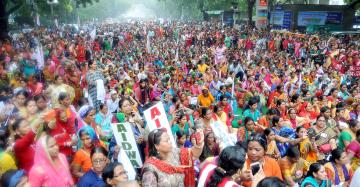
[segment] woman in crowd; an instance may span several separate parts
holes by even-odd
[[[149,149],[149,156],[146,160],[144,164],[142,178],[142,184],[144,187],[167,186],[195,186],[195,178],[193,164],[193,158],[198,158],[201,154],[203,147],[203,134],[199,132],[201,137],[200,141],[190,149],[184,148],[179,149],[173,148],[171,142],[169,134],[163,129],[157,129],[150,132],[148,137]]]
[[[82,177],[85,173],[91,169],[92,165],[90,154],[93,147],[99,146],[99,140],[93,128],[89,126],[84,126],[79,130],[78,135],[78,139],[81,141],[79,150],[75,153],[73,161],[71,165],[71,167],[72,173],[74,177],[78,178]]]
[[[48,97],[51,98],[51,106],[55,108],[58,107],[59,107],[59,103],[58,98],[59,98],[59,94],[63,92],[67,93],[71,99],[70,104],[72,101],[72,100],[74,97],[75,96],[74,89],[68,85],[63,83],[63,77],[58,75],[56,76],[55,77],[54,84],[51,84],[45,91],[45,95],[46,93]]]
[[[14,115],[22,115],[26,112],[26,108],[25,103],[29,96],[29,93],[25,90],[17,90],[19,91],[15,92],[15,97],[14,108],[12,112],[10,112]]]
[[[211,157],[218,156],[220,152],[220,149],[218,143],[217,144],[215,136],[213,132],[210,132],[205,135],[204,144],[205,142],[203,150],[200,156],[200,161],[204,161],[206,158]]]
[[[290,108],[288,111],[288,118],[287,118],[290,122],[291,123],[291,127],[294,128],[301,126],[306,125],[307,129],[309,126],[310,121],[309,118],[303,117],[301,117],[297,116],[297,113],[295,108]]]
[[[287,151],[287,155],[279,160],[279,165],[282,172],[283,177],[287,185],[291,186],[295,186],[299,184],[307,170],[308,164],[307,166],[307,161],[306,161],[300,157],[300,153],[297,147],[290,147]]]
[[[76,138],[72,138],[77,135],[75,135],[75,130],[71,124],[70,124],[66,114],[66,111],[63,109],[55,109],[56,117],[54,125],[49,125],[49,135],[51,135],[56,141],[59,147],[59,149],[60,153],[64,154],[70,161],[72,159],[73,153],[72,146],[76,146],[77,142]]]
[[[144,153],[145,145],[145,135],[144,122],[142,118],[138,112],[134,110],[132,106],[133,106],[130,100],[125,98],[122,98],[119,102],[119,108],[120,112],[113,116],[112,121],[112,123],[122,123],[127,122],[131,125],[138,148],[139,149],[142,160],[146,159],[145,158],[145,151]]]
[[[247,142],[247,141],[250,137],[252,133],[261,132],[263,129],[259,126],[255,124],[253,119],[251,117],[247,116],[244,120],[244,126],[239,128],[237,133],[238,141]]]
[[[26,110],[19,116],[23,118],[24,118],[30,123],[38,117],[36,116],[40,113],[37,112],[38,109],[37,108],[36,101],[32,99],[27,99],[29,100],[25,101],[25,106]]]
[[[36,112],[44,112],[48,110],[47,101],[48,103],[47,97],[42,94],[35,96],[34,99],[36,103],[38,111]]]
[[[346,148],[346,150],[349,161],[351,161],[352,168],[354,171],[359,167],[360,159],[360,131],[359,129],[356,133],[356,140],[352,141]]]
[[[23,118],[19,118],[13,123],[12,127],[15,134],[15,142],[13,148],[15,157],[17,158],[17,162],[18,166],[19,169],[23,169],[27,172],[29,172],[34,162],[35,144],[36,128],[32,129],[32,128],[28,122]]]
[[[173,121],[170,121],[171,130],[174,135],[178,132],[180,132],[188,136],[190,136],[191,132],[191,127],[193,126],[191,121],[188,121],[188,120],[187,116],[183,113],[174,113],[173,116],[174,116],[172,120]]]
[[[249,139],[247,143],[247,152],[248,158],[246,159],[245,166],[243,170],[244,180],[242,181],[242,185],[246,187],[256,186],[259,182],[261,180],[266,177],[275,176],[281,179],[282,179],[282,176],[280,168],[278,164],[275,160],[271,158],[266,156],[267,144],[265,137],[264,137],[260,134],[253,134]],[[258,164],[259,168],[259,170],[255,173],[250,174],[251,170],[251,166],[249,166],[253,163],[254,163]]]
[[[111,122],[113,115],[108,111],[108,107],[104,104],[100,104],[99,107],[100,111],[96,114],[95,118],[95,122],[98,128],[100,137],[107,145],[113,135],[111,127]]]
[[[103,75],[100,71],[97,70],[97,66],[96,62],[90,60],[88,64],[89,70],[86,75],[86,79],[88,86],[88,93],[90,97],[89,101],[91,106],[93,106],[97,111],[99,108],[99,104],[100,106],[101,102],[104,102],[105,96],[105,86],[104,88],[105,79]]]
[[[356,139],[356,135],[355,135],[358,129],[359,131],[360,127],[360,122],[356,121],[358,120],[351,119],[346,123],[340,122],[339,125],[340,134],[338,137],[338,148],[342,149],[343,150],[353,141]]]
[[[115,162],[111,162],[113,163],[109,163],[104,169],[102,174],[102,178],[104,182],[105,182],[107,187],[116,187],[122,183],[128,180],[128,177],[127,172],[121,163]]]
[[[277,159],[281,156],[276,144],[275,135],[274,131],[270,128],[266,128],[264,131],[264,134],[268,143],[266,153],[266,155],[272,158]]]
[[[300,126],[296,128],[296,134],[298,138],[302,138],[298,145],[300,153],[301,158],[302,158],[308,162],[311,163],[315,163],[317,160],[317,153],[318,151],[315,139],[313,138],[312,137],[311,141],[307,135],[307,131],[304,127]]]
[[[208,186],[211,187],[225,187],[230,186],[234,187],[241,186],[236,182],[240,182],[240,174],[242,169],[244,165],[246,154],[245,149],[240,146],[231,146],[226,148],[221,152],[221,153],[218,160],[218,164],[210,178],[208,182]]]
[[[51,186],[55,186],[72,187],[74,184],[72,177],[70,173],[69,166],[66,158],[64,154],[59,153],[59,148],[54,138],[48,135],[44,135],[37,141],[34,160],[34,164],[29,173],[29,182],[31,187]]]
[[[326,163],[324,166],[328,177],[332,182],[333,184],[343,186],[347,186],[349,185],[352,178],[353,172],[352,168],[348,165],[348,158],[345,152],[339,148],[338,148],[331,151],[331,155],[330,162]]]
[[[108,157],[107,159],[108,153],[105,148],[101,147],[94,147],[91,149],[90,156],[91,161],[92,165],[92,168],[85,173],[79,180],[78,184],[76,185],[79,187],[86,187],[91,186],[104,187],[106,184],[103,180],[102,178],[104,170],[109,161]]]
[[[326,126],[325,121],[325,117],[321,115],[317,117],[317,119],[316,124],[311,127],[308,132],[310,140],[314,138],[316,145],[319,151],[318,158],[318,160],[322,160],[325,159],[325,154],[329,154],[332,150],[336,148],[336,142],[335,140],[336,134],[334,130]]]
[[[301,184],[301,187],[331,187],[332,185],[331,181],[327,179],[327,174],[323,165],[319,163],[314,163],[310,165],[309,169],[305,178]]]

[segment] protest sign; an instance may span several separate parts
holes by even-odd
[[[216,138],[218,139],[220,143],[219,145],[222,149],[228,146],[232,146],[235,145],[236,141],[236,136],[233,134],[229,134],[226,129],[226,125],[224,124],[220,121],[213,121],[210,125],[210,126],[212,129]]]
[[[136,168],[141,168],[143,166],[139,151],[137,147],[137,144],[135,140],[133,132],[129,123],[113,123],[115,124],[110,124],[112,125],[113,133],[115,137],[117,143],[120,147],[126,154],[126,159],[128,159],[133,167]],[[123,158],[119,157],[120,160],[123,164]]]
[[[168,133],[170,137],[170,139],[174,147],[176,146],[174,137],[173,137],[167,116],[162,103],[160,102],[159,102],[154,105],[150,107],[144,111],[144,116],[148,126],[149,126],[150,131],[154,130],[155,129],[165,128]]]

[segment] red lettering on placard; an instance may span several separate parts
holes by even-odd
[[[156,116],[160,116],[161,114],[157,107],[155,107],[150,110],[151,116],[152,121]]]
[[[157,128],[160,128],[161,127],[160,122],[160,120],[158,119],[156,119],[155,122]]]

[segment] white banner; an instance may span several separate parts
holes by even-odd
[[[220,121],[215,121],[211,123],[210,126],[212,129],[216,138],[217,139],[218,139],[220,143],[219,145],[221,149],[223,149],[228,146],[232,146],[235,145],[236,141],[236,135],[234,134],[230,134],[226,129],[226,125]]]
[[[165,128],[169,135],[172,143],[175,148],[176,146],[175,140],[172,134],[168,119],[162,103],[160,102],[157,103],[144,111],[144,116],[148,126],[149,126],[150,131],[157,129]]]
[[[127,157],[124,159],[129,159],[131,164],[134,168],[141,168],[143,164],[140,155],[134,135],[130,124],[128,123],[118,123],[114,124],[110,124],[112,125],[113,133],[115,137],[117,143],[126,154]],[[120,160],[123,164],[123,158],[119,157]]]

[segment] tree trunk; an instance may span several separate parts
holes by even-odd
[[[7,38],[8,38],[8,16],[6,10],[6,2],[7,4],[6,0],[0,0],[0,40]]]
[[[255,4],[256,0],[247,0],[248,7],[247,5],[248,13],[248,25],[251,26],[255,26],[253,25],[252,16],[253,12],[253,8]]]

